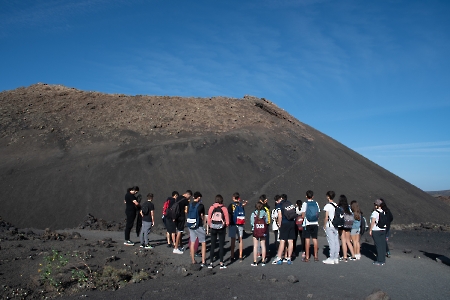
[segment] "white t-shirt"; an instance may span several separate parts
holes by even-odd
[[[276,208],[272,210],[272,216],[271,214],[272,220],[272,230],[274,231],[279,230],[279,228],[277,223],[278,213],[279,209],[276,209]]]
[[[372,227],[372,231],[376,231],[385,230],[385,228],[379,228],[377,225],[378,220],[379,218],[379,210],[374,210],[371,215],[370,220],[371,223],[373,219],[375,219],[375,223],[373,229]],[[381,213],[383,211],[381,210],[380,210]]]
[[[334,227],[332,223],[333,218],[334,220],[335,211],[335,207],[332,203],[335,203],[333,202],[331,203],[327,203],[324,207],[323,210],[328,212],[328,220],[326,224],[326,227]]]
[[[315,202],[314,200],[310,200],[303,202],[302,205],[300,212],[302,213],[306,212],[307,207],[307,203],[311,201],[313,201]],[[304,224],[305,226],[312,225],[318,225],[318,221],[314,222],[309,222],[305,216],[304,220]],[[318,208],[318,212],[320,212],[320,208],[318,204],[317,205],[317,201],[316,204]]]

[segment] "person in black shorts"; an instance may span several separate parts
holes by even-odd
[[[288,247],[287,256],[285,257],[285,261],[288,265],[292,264],[291,258],[293,249],[293,241],[295,237],[295,220],[288,220],[285,215],[284,210],[284,206],[288,204],[287,199],[287,195],[283,193],[281,202],[276,206],[278,213],[277,221],[279,229],[280,237],[280,241],[277,256],[271,264],[276,264],[280,265],[284,262],[281,257],[285,249],[286,240],[288,243]],[[295,209],[291,203],[290,206],[292,205],[292,209]]]
[[[176,231],[176,235],[175,246],[173,252],[174,253],[178,254],[182,254],[184,250],[184,249],[181,244],[181,240],[182,234],[184,231],[185,224],[186,218],[187,208],[189,204],[190,199],[192,195],[192,191],[191,190],[187,190],[180,198],[176,200],[179,206],[180,211],[180,215],[176,220],[175,218]]]

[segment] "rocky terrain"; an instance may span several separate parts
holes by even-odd
[[[187,98],[167,96],[132,96],[83,91],[58,85],[36,84],[31,86],[0,93],[0,187],[4,192],[2,198],[2,214],[15,221],[17,227],[50,228],[54,229],[73,228],[89,213],[106,220],[122,221],[124,217],[123,198],[127,187],[139,185],[144,196],[149,192],[155,193],[155,203],[158,212],[162,202],[173,190],[183,191],[189,189],[202,191],[205,204],[210,204],[215,195],[221,193],[227,200],[236,190],[253,204],[263,192],[271,198],[278,193],[287,193],[291,200],[304,199],[305,190],[315,190],[316,200],[324,205],[326,191],[331,189],[361,203],[363,211],[369,212],[375,199],[382,196],[391,208],[398,223],[405,224],[421,222],[447,223],[450,207],[332,139],[297,120],[268,100],[247,96],[237,99],[223,97],[201,98]]]
[[[185,299],[213,298],[222,299],[257,298],[266,299],[296,297],[302,299],[341,299],[363,299],[371,294],[371,299],[447,299],[450,293],[447,260],[450,251],[448,218],[450,206],[415,187],[336,141],[294,118],[268,100],[249,96],[237,99],[223,97],[199,98],[113,95],[84,91],[57,85],[37,84],[0,93],[0,187],[3,192],[1,197],[0,244],[1,299],[36,299],[55,298],[136,299],[147,298],[170,299],[181,297]],[[324,206],[326,190],[335,190],[337,194],[346,194],[350,200],[358,200],[367,216],[376,198],[383,197],[394,214],[393,234],[390,240],[393,255],[384,269],[373,269],[374,247],[371,238],[366,234],[362,241],[362,261],[340,265],[332,271],[325,264],[305,264],[296,259],[293,266],[279,266],[251,267],[252,239],[248,235],[244,241],[246,259],[241,264],[229,262],[229,241],[226,245],[227,270],[207,269],[191,264],[187,253],[175,256],[165,244],[164,231],[160,222],[162,203],[173,190],[183,192],[187,189],[202,191],[204,205],[210,205],[216,194],[222,194],[227,205],[233,192],[239,191],[252,209],[260,194],[267,194],[270,200],[275,194],[286,193],[292,201],[304,198],[305,190],[312,189],[319,204]],[[126,189],[137,184],[143,197],[149,192],[155,193],[156,218],[157,222],[152,234],[153,250],[123,245],[124,206],[123,201]],[[326,241],[322,231],[319,238],[321,260],[327,255]]]

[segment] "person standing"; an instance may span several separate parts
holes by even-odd
[[[223,198],[219,193],[215,198],[215,203],[209,208],[208,213],[208,221],[210,228],[211,239],[210,256],[210,263],[207,268],[213,268],[213,264],[217,239],[219,240],[219,261],[220,269],[226,269],[226,266],[224,264],[224,248],[226,231],[226,227],[228,227],[230,218],[229,219],[228,211],[223,205]]]
[[[357,201],[353,200],[350,204],[352,213],[353,212],[354,216],[354,220],[353,225],[351,231],[351,239],[353,243],[354,257],[355,255],[356,260],[360,260],[361,256],[360,251],[360,231],[362,215],[363,214],[361,210]]]
[[[261,265],[265,267],[266,261],[266,245],[265,241],[267,233],[268,223],[269,217],[266,211],[262,202],[257,202],[255,206],[256,210],[252,213],[250,218],[253,234],[253,262],[250,266],[257,266],[258,250],[258,241],[261,245]],[[264,194],[264,198],[266,198]]]
[[[384,199],[380,198],[381,202],[382,201],[381,205],[381,209],[385,212],[387,217],[386,234],[386,257],[390,258],[390,252],[388,244],[388,242],[390,235],[390,227],[391,223],[393,220],[393,215],[389,208],[387,207],[386,202]]]
[[[125,236],[125,240],[124,244],[127,245],[133,246],[134,244],[130,239],[130,235],[133,224],[136,217],[137,208],[139,204],[135,196],[139,191],[139,187],[137,186],[133,186],[135,187],[128,188],[126,193],[124,202],[126,206],[126,210],[125,211],[126,217]]]
[[[306,193],[307,202],[306,200],[302,205],[301,212],[305,221],[305,226],[303,231],[303,235],[305,239],[305,258],[302,259],[303,262],[309,262],[310,250],[310,239],[314,240],[313,241],[314,249],[314,261],[317,262],[319,261],[318,256],[318,239],[317,241],[318,233],[318,220],[320,209],[316,201],[313,200],[314,194],[312,190],[308,190]]]
[[[281,200],[281,196],[279,195],[275,195],[277,196],[274,196],[275,203],[275,207],[272,211],[271,218],[272,216],[272,228],[274,235],[274,242],[275,256],[278,250],[280,238],[279,240],[279,229],[277,221],[279,208],[278,205]]]
[[[190,199],[192,195],[192,191],[191,190],[187,190],[180,198],[176,200],[174,205],[178,205],[179,207],[179,216],[173,218],[173,220],[176,226],[176,235],[175,244],[174,248],[173,253],[178,254],[183,254],[184,250],[184,249],[181,244],[182,240],[182,235],[184,232],[185,223],[186,219],[187,208],[189,204]]]
[[[291,257],[293,249],[293,241],[295,237],[295,216],[296,218],[295,206],[287,200],[287,196],[288,195],[284,194],[281,196],[281,200],[277,206],[278,214],[277,221],[280,233],[280,239],[277,256],[272,263],[273,264],[281,265],[283,262],[282,257],[287,241],[287,255],[285,255],[285,260],[288,265],[292,265]]]
[[[350,251],[351,255],[350,260],[356,260],[355,255],[351,241],[351,228],[347,228],[343,227],[339,229],[342,245],[343,260],[344,262],[348,262],[348,251]],[[339,200],[338,207],[340,207],[344,213],[344,216],[353,214],[348,203],[347,197],[344,195],[340,195]]]
[[[232,202],[228,207],[228,215],[230,216],[229,225],[230,248],[231,258],[232,263],[234,259],[234,254],[236,239],[239,239],[239,258],[241,263],[243,259],[243,239],[245,219],[245,212],[244,208],[248,201],[246,200],[241,201],[240,194],[237,192],[232,195]],[[238,216],[238,214],[243,214],[242,216]]]
[[[140,211],[140,215],[142,218],[142,224],[139,236],[140,236],[141,247],[145,248],[146,249],[151,249],[153,248],[149,243],[148,235],[150,234],[151,230],[155,223],[154,220],[154,205],[152,202],[153,198],[153,194],[149,193],[147,196],[147,202],[143,204]]]
[[[201,267],[205,267],[206,247],[206,238],[205,229],[203,225],[205,221],[205,210],[204,205],[200,201],[202,196],[201,192],[196,191],[193,196],[193,202],[189,204],[188,209],[188,217],[187,221],[188,227],[194,222],[191,218],[191,216],[193,220],[195,215],[195,224],[189,228],[190,238],[190,254],[192,263],[195,264],[195,244],[197,238],[201,246]]]
[[[324,222],[324,230],[325,230],[329,247],[329,258],[323,261],[324,264],[339,264],[339,238],[338,229],[336,229],[332,223],[335,215],[335,211],[337,206],[333,201],[335,195],[335,191],[327,191],[326,195],[328,202],[323,209],[325,213]]]
[[[377,199],[374,203],[375,208],[371,215],[371,225],[368,233],[372,236],[377,252],[377,260],[373,262],[374,265],[381,266],[385,264],[386,246],[386,240],[385,225],[379,224],[382,217],[386,218],[385,213],[381,208],[381,204],[384,202],[380,199]]]

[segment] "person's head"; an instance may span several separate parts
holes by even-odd
[[[282,201],[283,200],[287,200],[288,198],[289,197],[285,194],[281,194]]]
[[[191,190],[187,190],[183,195],[186,199],[190,199],[190,198],[192,195],[192,191]]]
[[[135,194],[139,192],[139,187],[138,186],[134,186],[132,189],[134,190]]]
[[[351,208],[352,211],[356,220],[360,220],[361,212],[358,202],[356,200],[352,200],[350,204]]]
[[[263,203],[263,204],[267,202],[267,198],[266,194],[262,194],[259,198],[259,202]]]
[[[301,201],[303,200],[297,200],[296,202],[296,206],[300,208],[301,208],[303,202]]]
[[[281,196],[277,194],[277,195],[274,196],[275,205],[276,204],[278,204],[280,202],[281,198]]]
[[[154,196],[153,193],[148,193],[147,195],[147,199],[148,201],[152,201]]]
[[[240,200],[240,194],[237,192],[235,192],[232,196],[232,200],[235,202],[239,202]]]
[[[200,201],[200,198],[201,200],[202,194],[200,192],[196,191],[193,196],[194,200],[194,202],[196,202]]]
[[[310,200],[311,198],[312,200],[314,196],[314,192],[312,190],[308,190],[306,193],[306,198]]]
[[[381,201],[380,208],[384,211],[386,211],[388,208],[386,204],[386,202],[383,198],[379,198]]]
[[[261,210],[263,209],[263,204],[261,202],[257,202],[255,205],[256,210],[260,211]]]
[[[215,203],[223,204],[223,197],[219,194],[215,196]]]
[[[376,200],[375,201],[374,203],[375,209],[383,208],[382,207],[383,202],[384,202],[382,198],[380,198]]]
[[[176,199],[179,195],[180,194],[176,191],[173,191],[172,194],[172,198]]]
[[[328,191],[326,194],[327,197],[329,201],[333,201],[333,200],[335,197],[335,192],[333,191]]]
[[[345,213],[349,214],[350,213],[347,197],[344,195],[340,195],[339,200],[338,206],[342,208],[343,209]]]

